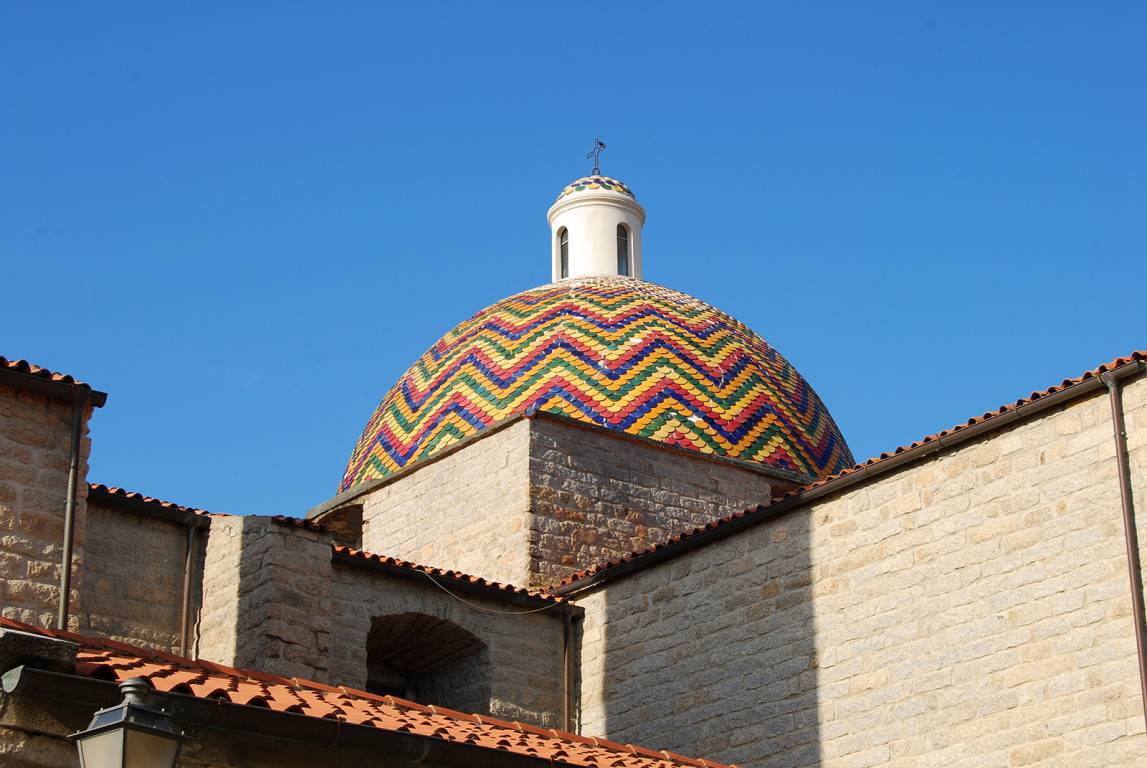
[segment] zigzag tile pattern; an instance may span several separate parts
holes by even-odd
[[[544,411],[708,454],[761,463],[819,479],[853,464],[852,454],[822,401],[790,363],[742,323],[691,296],[657,285],[627,277],[599,277],[548,284],[504,299],[457,326],[420,357],[386,395],[366,425],[340,482],[340,492],[370,479],[382,478],[436,453],[494,423],[518,413]]]

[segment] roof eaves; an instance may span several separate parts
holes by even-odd
[[[202,509],[185,506],[121,488],[98,483],[89,483],[88,492],[88,499],[110,507],[122,509],[186,524],[201,526],[208,526],[211,517],[227,517],[223,513],[212,513]]]
[[[418,564],[341,545],[332,544],[332,558],[335,562],[353,566],[370,568],[401,577],[428,581],[448,592],[454,589],[501,601],[524,605],[545,606],[556,606],[567,604],[577,609],[565,599],[541,590],[531,590],[526,588],[489,580],[454,570],[447,570]],[[445,585],[441,581],[449,581],[449,588]]]
[[[88,402],[95,407],[101,407],[106,403],[107,393],[96,390],[88,384],[69,375],[49,370],[23,359],[9,359],[0,355],[0,382],[21,389],[35,391],[57,398],[70,400],[74,398],[78,389],[87,390]]]
[[[419,751],[420,756],[438,764],[498,766],[503,758],[515,765],[565,765],[580,768],[608,765],[614,768],[725,768],[719,764],[578,735],[404,700],[305,680],[236,669],[64,631],[43,629],[0,617],[0,627],[76,642],[79,646],[74,676],[32,669],[29,678],[51,676],[89,683],[93,677],[109,680],[101,686],[114,693],[113,683],[141,676],[177,707],[209,705],[220,716],[211,718],[214,727],[226,727],[301,741],[332,744],[330,730],[363,746],[377,746],[380,739],[404,745],[432,746],[437,752]]]

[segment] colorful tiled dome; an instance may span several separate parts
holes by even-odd
[[[605,189],[619,192],[635,199],[634,193],[625,183],[609,177],[598,175],[592,175],[577,179],[565,187],[558,196],[558,201],[572,193],[587,190]]]
[[[454,328],[422,355],[388,392],[368,422],[352,454],[340,485],[340,491],[368,480],[384,477],[434,454],[496,422],[523,411],[546,411],[700,452],[765,464],[811,477],[824,477],[853,464],[852,454],[820,398],[785,359],[743,323],[686,294],[630,277],[595,277],[545,285],[501,300]]]

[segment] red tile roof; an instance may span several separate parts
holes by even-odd
[[[455,570],[449,570],[415,563],[384,555],[368,552],[344,545],[332,544],[332,552],[334,556],[375,565],[429,575],[435,580],[444,579],[483,589],[495,593],[511,594],[556,603],[566,602],[564,598],[554,596],[542,590],[534,590],[494,581]],[[326,525],[304,518],[299,518],[279,515],[271,518],[275,523],[288,527],[320,533],[330,532]]]
[[[1122,366],[1147,360],[1147,350],[1137,350],[1126,356],[1122,356],[1044,390],[1032,392],[1029,396],[980,415],[969,418],[966,422],[924,437],[908,445],[902,446],[832,475],[792,490],[772,500],[770,504],[744,510],[674,536],[662,543],[614,559],[601,562],[575,573],[561,581],[556,587],[564,587],[634,560],[720,528],[747,517],[771,512],[778,502],[799,498],[810,491],[826,487],[904,453],[922,448],[1013,411],[1020,407],[1042,399]]]
[[[0,355],[0,368],[5,368],[14,371],[61,383],[89,387],[91,386],[69,375],[49,370],[23,359],[10,360]]]
[[[121,500],[154,506],[164,510],[205,517],[218,516],[227,516],[220,513],[212,513],[202,509],[190,507],[152,497],[136,492],[117,487],[96,483],[89,483],[89,495],[111,497],[116,500]]]
[[[494,581],[452,570],[446,570],[417,564],[395,558],[371,553],[340,545],[332,545],[333,552],[344,557],[406,570],[423,573],[438,579],[444,579],[485,588],[492,591],[524,596],[556,604],[566,602],[565,598],[559,597],[542,590],[534,590]]]
[[[69,632],[42,629],[0,617],[0,627],[71,641],[80,645],[74,670],[77,675],[121,682],[132,677],[145,677],[157,691],[256,706],[318,718],[328,718],[396,733],[404,733],[552,761],[556,764],[589,768],[726,768],[720,764],[688,758],[666,751],[656,751],[474,714],[467,714],[436,706],[427,706],[391,696],[377,696],[367,692],[228,667],[201,660],[195,661],[164,652],[145,650],[114,641],[97,639]]]
[[[91,403],[96,406],[102,406],[106,400],[106,393],[100,392],[93,389],[90,384],[79,380],[70,375],[57,372],[39,366],[23,359],[9,359],[0,355],[0,370],[27,375],[47,382],[84,388],[92,391]]]

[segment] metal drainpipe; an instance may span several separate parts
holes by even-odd
[[[195,527],[189,519],[187,526],[186,545],[182,591],[179,655],[187,657],[189,649],[189,636],[191,605],[191,596],[192,574],[194,566],[195,542]]]
[[[1127,557],[1130,581],[1134,625],[1144,717],[1147,725],[1147,649],[1144,630],[1144,598],[1140,579],[1141,571],[1135,521],[1126,433],[1123,410],[1121,377],[1114,376],[1109,372],[1099,376],[1108,389],[1111,408]]]
[[[563,644],[562,667],[562,729],[567,732],[572,732],[573,728],[572,683],[572,644],[573,640],[572,611],[568,603],[563,606]]]
[[[66,630],[69,610],[71,576],[74,542],[75,512],[79,481],[78,477],[81,458],[83,415],[89,400],[90,390],[84,387],[76,387],[74,396],[69,470],[67,484],[64,525],[64,535],[59,586],[60,596],[56,624],[57,630]]]

